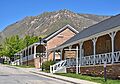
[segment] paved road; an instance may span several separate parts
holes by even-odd
[[[0,64],[0,84],[71,84],[60,80],[55,79],[43,76],[34,75],[34,74],[27,72],[24,71],[18,68],[11,67],[3,65]]]

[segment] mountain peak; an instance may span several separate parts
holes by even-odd
[[[63,10],[59,10],[58,12],[72,12],[72,11],[65,9],[61,9]]]
[[[20,35],[18,36],[23,37],[27,34],[32,35],[36,35],[38,36],[43,35],[47,35],[61,28],[67,24],[69,24],[75,28],[76,29],[80,31],[84,29],[85,28],[86,28],[103,20],[107,18],[109,18],[109,16],[103,16],[88,14],[81,14],[75,13],[69,10],[65,9],[62,10],[50,12],[45,12],[37,16],[28,16],[21,20],[11,25],[10,25],[4,29],[1,33],[3,34],[0,35],[4,40],[6,36],[7,37],[14,35]]]

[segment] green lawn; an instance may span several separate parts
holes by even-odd
[[[69,77],[81,79],[95,82],[103,84],[120,84],[120,80],[117,80],[107,79],[107,82],[104,81],[104,78],[100,77],[94,77],[83,75],[72,73],[57,73],[57,75],[60,75]]]
[[[27,68],[36,68],[34,66],[30,66],[29,64],[29,66],[23,65],[15,65],[16,67]]]

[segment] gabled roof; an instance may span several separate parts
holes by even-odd
[[[42,43],[45,39],[47,41],[54,37],[64,30],[68,28],[69,29],[75,33],[75,34],[80,33],[78,31],[68,24],[68,25],[65,26],[58,30],[54,32],[42,39]],[[37,43],[39,43],[38,41]]]
[[[47,41],[54,37],[64,30],[68,28],[76,34],[79,33],[78,31],[68,24],[69,25],[67,25],[56,31],[47,36],[41,40],[41,43],[42,44],[46,44],[42,41],[46,40]],[[35,45],[39,45],[40,43],[40,42],[35,42],[37,43],[34,43],[30,45],[29,46],[29,47]],[[24,50],[28,48],[27,47],[23,49]],[[23,50],[20,51],[18,52],[20,52]],[[16,52],[16,54],[17,54],[17,53]]]
[[[98,33],[111,29],[115,27],[120,26],[120,13],[119,15],[113,16],[112,17],[100,22],[85,29],[77,34],[67,41],[58,47],[58,48],[62,48],[63,46],[68,45],[71,43],[78,41],[81,39],[85,38]]]
[[[77,34],[78,33],[80,33],[78,31],[68,24],[69,25],[67,25],[60,29],[54,32],[46,37],[45,40],[47,40],[47,41],[55,36],[64,30],[68,28],[72,31]]]

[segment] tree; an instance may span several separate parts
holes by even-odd
[[[26,35],[25,38],[19,38],[19,36],[17,35],[15,36],[13,36],[5,39],[4,43],[1,45],[0,46],[0,56],[7,56],[11,58],[15,56],[13,55],[18,52],[19,51],[20,51],[26,47],[26,43],[28,42],[28,46],[34,43],[35,42],[36,42],[40,39],[36,36],[30,36]]]
[[[38,41],[39,41],[39,40],[38,36],[32,36],[26,35],[24,39],[24,44],[26,45],[27,41],[29,46],[30,45]]]
[[[2,54],[11,58],[12,56],[13,58],[14,54],[22,49],[22,45],[21,47],[22,43],[22,39],[20,39],[18,35],[14,36],[11,37],[7,38],[6,38],[3,45]]]

